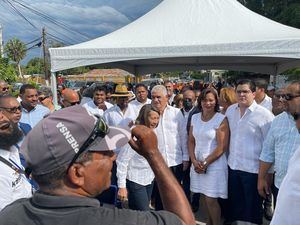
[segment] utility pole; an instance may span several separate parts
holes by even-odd
[[[44,70],[45,79],[47,86],[49,83],[49,78],[47,65],[46,52],[46,31],[45,27],[43,27],[42,32],[42,40],[43,54]]]
[[[4,45],[3,38],[2,27],[0,23],[0,59],[2,57],[3,59],[4,55]]]

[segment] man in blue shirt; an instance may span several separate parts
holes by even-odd
[[[22,101],[21,100],[22,111],[22,115],[20,121],[20,122],[28,124],[33,128],[40,120],[44,118],[44,116],[50,113],[49,109],[39,104],[38,103],[38,94],[36,88],[32,85],[28,84],[24,84],[20,89],[20,94]]]
[[[274,198],[276,204],[276,199],[279,187],[282,181],[286,174],[290,158],[292,157],[295,151],[300,145],[300,136],[298,128],[296,126],[296,122],[293,115],[298,112],[300,105],[300,81],[295,81],[290,84],[286,89],[285,97],[287,104],[287,111],[280,114],[273,121],[270,129],[266,139],[263,144],[263,148],[260,157],[260,164],[258,180],[258,190],[261,196],[264,197],[270,193],[270,185],[266,178],[269,170],[274,163],[275,177],[275,189]]]

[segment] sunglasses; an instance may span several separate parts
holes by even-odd
[[[300,97],[300,95],[299,95],[285,94],[284,97],[287,101],[289,101],[295,98]]]
[[[9,108],[5,107],[0,107],[0,108],[5,110],[6,111],[10,113],[15,113],[19,110],[20,112],[22,109],[22,107],[20,106],[16,107]]]
[[[97,138],[104,138],[109,132],[109,128],[108,126],[102,117],[99,117],[92,132],[88,138],[83,144],[73,158],[69,166],[70,167],[78,158]]]
[[[293,114],[294,119],[296,122],[299,118],[300,120],[300,112]]]
[[[9,87],[4,87],[3,86],[2,91],[6,91],[9,90]]]
[[[47,98],[49,98],[49,96],[43,96],[45,97],[40,97],[38,98],[39,102],[41,102],[45,100]]]
[[[81,103],[79,102],[81,101],[77,101],[75,102],[69,102],[71,106],[73,106]]]

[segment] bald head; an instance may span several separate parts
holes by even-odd
[[[77,92],[71,89],[67,88],[66,88],[63,93],[62,96],[63,98],[62,103],[64,108],[77,104],[81,103],[80,102],[79,96]]]

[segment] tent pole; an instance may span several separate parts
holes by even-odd
[[[58,105],[57,90],[56,74],[55,72],[51,72],[51,87],[53,95],[53,103],[56,107]]]

